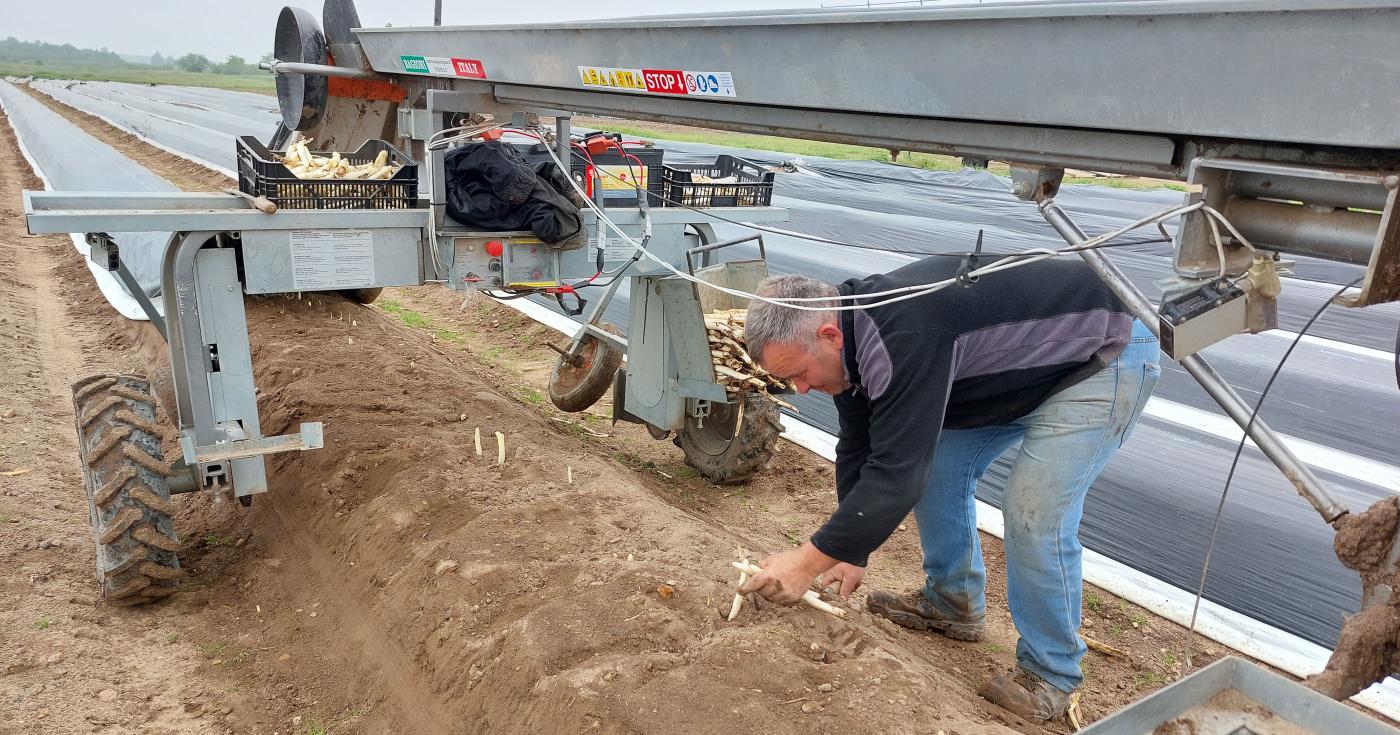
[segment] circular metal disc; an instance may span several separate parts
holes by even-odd
[[[325,64],[327,59],[326,41],[317,21],[311,14],[299,8],[283,7],[277,22],[274,43],[274,55],[278,61]],[[327,78],[319,75],[279,74],[276,78],[276,90],[284,124],[292,130],[306,130],[318,122],[325,110],[327,98]]]

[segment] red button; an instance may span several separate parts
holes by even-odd
[[[500,241],[490,241],[485,244],[485,249],[489,256],[499,258],[503,253],[503,243]]]

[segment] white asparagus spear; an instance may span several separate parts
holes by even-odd
[[[498,455],[498,466],[503,466],[505,459],[505,437],[503,433],[498,430],[495,435],[497,441]]]
[[[733,621],[740,612],[744,597],[743,593],[736,592],[733,599],[729,613],[727,617],[727,621]],[[748,580],[748,573],[741,571],[738,586],[742,586]],[[740,548],[741,563],[746,565],[749,564],[748,558],[744,556],[742,548]]]
[[[846,610],[834,606],[820,599],[819,595],[815,591],[809,590],[802,595],[802,601],[813,608],[826,612],[840,618],[845,618]],[[761,572],[762,568],[756,565],[742,562],[732,562],[732,566],[740,571],[752,576],[756,575]]]
[[[479,427],[476,427],[474,434],[474,439],[475,453],[477,457],[481,457],[483,453],[481,441],[481,431]]]
[[[740,373],[722,365],[716,365],[715,369],[717,373],[724,377],[731,378],[735,380],[742,381],[748,380],[753,378],[753,376]]]

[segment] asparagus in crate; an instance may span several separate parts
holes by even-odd
[[[400,168],[389,162],[389,154],[387,150],[381,151],[373,162],[362,164],[354,164],[345,159],[337,151],[328,157],[311,155],[308,146],[310,139],[301,139],[291,145],[282,161],[298,179],[333,179],[356,180],[390,179]]]
[[[791,383],[770,374],[751,358],[744,347],[744,330],[746,309],[716,311],[705,314],[704,319],[717,381],[732,396],[745,391],[754,390],[781,406],[796,411],[793,407],[769,390],[791,391]]]

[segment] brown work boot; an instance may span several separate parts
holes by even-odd
[[[964,620],[952,618],[937,610],[922,592],[915,592],[904,595],[886,591],[876,590],[867,594],[866,607],[871,613],[884,617],[903,627],[919,630],[933,630],[953,639],[963,641],[982,641],[985,635],[985,617]]]
[[[1047,722],[1065,715],[1070,702],[1070,694],[1055,687],[1033,673],[1019,667],[1014,677],[1004,674],[993,677],[981,686],[978,692],[979,696],[1027,720],[1034,722]]]

